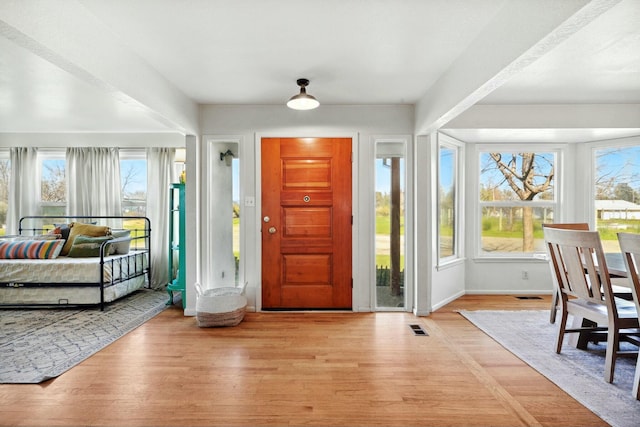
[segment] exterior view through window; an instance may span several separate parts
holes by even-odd
[[[66,162],[64,158],[64,154],[60,155],[47,155],[41,156],[41,174],[40,195],[41,215],[65,215],[66,209],[66,180],[65,176]]]
[[[382,142],[377,144],[377,151],[375,163],[375,242],[376,286],[376,308],[405,308],[405,288],[404,284],[405,270],[404,226],[405,222],[405,174],[404,143]]]
[[[439,199],[438,203],[439,209],[438,217],[439,231],[439,259],[454,257],[457,253],[458,249],[456,246],[456,215],[457,211],[456,200],[457,152],[457,147],[448,147],[441,143],[439,158]]]
[[[628,147],[613,147],[597,149],[594,152],[595,166],[595,208],[596,228],[600,234],[605,252],[620,252],[616,233],[623,232],[640,233],[640,147],[636,146]]]
[[[480,153],[480,186],[481,254],[485,256],[498,255],[521,255],[544,251],[542,223],[552,222],[556,204],[554,188],[556,181],[555,174],[556,154],[552,152],[503,152],[491,151]]]
[[[9,189],[10,163],[9,159],[4,157],[0,157],[0,235],[6,235],[6,225],[8,205]]]
[[[122,150],[120,153],[120,174],[122,215],[131,217],[136,216],[146,216],[147,180],[147,167],[146,152],[133,150],[128,151]],[[128,219],[123,222],[122,227],[126,229],[144,229],[144,220],[140,219]]]
[[[232,217],[233,239],[232,251],[233,251],[235,267],[235,284],[239,284],[240,245],[240,217],[241,213],[240,194],[240,184],[239,180],[240,170],[240,161],[236,155],[232,161]],[[236,146],[236,153],[238,153],[238,150]]]

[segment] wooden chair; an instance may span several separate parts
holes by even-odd
[[[640,302],[639,298],[640,292],[640,274],[637,269],[640,265],[640,234],[622,233],[618,233],[618,239],[628,275],[628,278],[637,312],[640,313]],[[640,400],[640,356],[636,364],[635,375],[633,383],[633,389],[632,393],[635,398]]]
[[[554,275],[558,284],[561,309],[561,317],[558,327],[556,352],[560,354],[565,333],[580,333],[579,347],[584,347],[595,335],[597,342],[604,339],[599,337],[605,331],[607,344],[606,348],[604,377],[607,382],[613,382],[616,358],[620,354],[619,345],[621,339],[628,340],[625,329],[638,328],[638,314],[634,303],[614,296],[605,257],[598,231],[558,229],[544,227],[545,243],[550,256]],[[574,317],[574,325],[582,321],[582,327],[568,329],[567,324],[569,313]]]
[[[542,224],[543,228],[567,229],[576,230],[589,230],[589,223],[549,223],[547,224]],[[550,313],[550,323],[555,323],[559,299],[559,289],[557,285],[553,271],[553,267],[550,262],[552,277],[553,282],[554,280],[555,289],[552,295],[552,301]]]

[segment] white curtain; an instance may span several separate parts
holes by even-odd
[[[152,232],[151,237],[151,256],[152,288],[158,288],[167,284],[169,279],[168,272],[169,240],[168,232],[169,216],[169,187],[171,183],[176,182],[174,164],[175,148],[147,148],[147,172],[148,176],[147,199],[147,207],[146,211],[151,223]]]
[[[38,215],[38,203],[39,197],[38,192],[40,188],[40,169],[37,163],[37,148],[18,147],[10,149],[10,169],[11,167],[7,219],[7,234],[17,234],[18,230],[18,224],[21,217],[31,215]]]
[[[113,147],[107,148],[96,147],[80,148],[73,147],[66,150],[67,182],[67,214],[78,216],[96,215],[107,216],[117,216],[122,215],[121,198],[121,184],[119,150]]]

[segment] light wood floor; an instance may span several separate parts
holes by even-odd
[[[427,317],[418,318],[406,313],[248,313],[243,324],[233,328],[198,328],[193,317],[183,317],[180,309],[174,306],[58,378],[39,385],[0,385],[0,424],[39,426],[288,426],[316,425],[321,426],[512,426],[531,425],[554,426],[603,426],[603,421],[469,323],[455,309],[549,309],[549,296],[541,300],[519,300],[512,296],[465,296]],[[420,324],[430,336],[415,336],[409,324]]]

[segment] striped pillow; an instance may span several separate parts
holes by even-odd
[[[58,256],[64,245],[64,240],[33,240],[11,241],[0,241],[0,259],[52,259]]]

